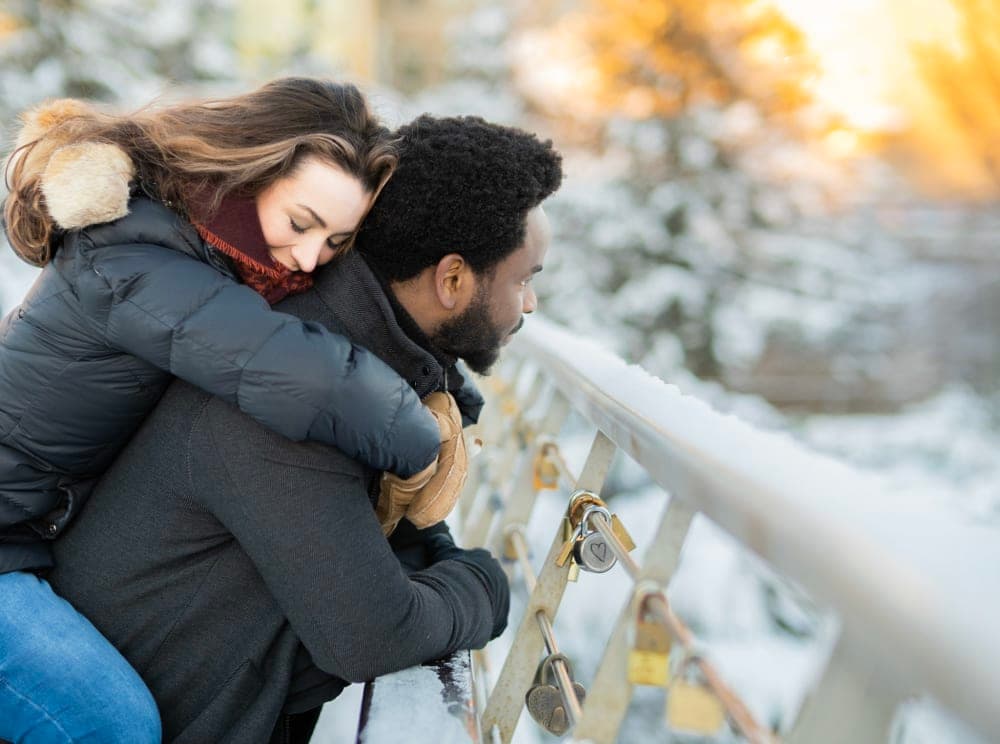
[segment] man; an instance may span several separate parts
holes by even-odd
[[[312,443],[293,443],[267,430],[226,403],[181,382],[175,383],[97,488],[86,508],[56,546],[56,565],[50,582],[116,645],[147,682],[160,708],[166,742],[284,742],[293,723],[307,739],[319,706],[346,686],[464,648],[481,647],[505,627],[508,597],[504,574],[487,551],[457,549],[443,525],[418,531],[404,519],[388,544],[373,509],[379,494],[379,476],[336,450]],[[484,374],[536,301],[530,282],[543,265],[549,235],[540,203],[557,188],[562,177],[559,155],[531,135],[478,120],[421,118],[400,130],[400,166],[372,209],[353,251],[317,275],[315,289],[287,300],[279,308],[348,336],[383,358],[423,396],[438,390],[452,391],[468,420],[477,417],[480,401],[455,368],[456,357]]]

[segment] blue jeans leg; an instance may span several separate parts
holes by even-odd
[[[47,582],[29,573],[15,572],[0,575],[0,738],[20,744],[159,744],[161,737],[160,721],[154,700],[142,680],[123,657],[77,610],[53,592]]]

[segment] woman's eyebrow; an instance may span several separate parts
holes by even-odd
[[[321,227],[326,228],[327,226],[326,222],[311,208],[304,204],[298,203],[297,206],[310,213],[313,218]]]

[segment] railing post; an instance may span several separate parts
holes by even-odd
[[[893,699],[877,684],[875,670],[868,661],[855,652],[856,648],[843,630],[818,686],[808,698],[787,740],[788,744],[840,744],[847,741],[853,744],[884,744],[888,739],[893,718],[899,701]]]
[[[633,688],[627,677],[630,629],[635,621],[632,597],[630,593],[613,629],[589,690],[582,718],[574,731],[574,739],[590,741],[596,744],[611,744],[615,741],[632,696]],[[665,588],[677,567],[681,550],[695,512],[676,497],[671,497],[654,537],[647,549],[638,579],[650,581]]]
[[[554,620],[566,586],[570,562],[558,567],[555,562],[564,541],[561,525],[557,528],[534,590],[529,598],[525,612],[495,686],[490,695],[482,720],[482,726],[485,736],[490,737],[494,727],[498,730],[500,741],[506,744],[511,740],[524,704],[524,695],[532,680],[539,663],[544,643],[536,618],[538,611],[544,612],[550,620]],[[579,487],[597,493],[601,490],[616,451],[615,444],[602,433],[598,431],[578,482]]]

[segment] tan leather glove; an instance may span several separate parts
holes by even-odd
[[[468,472],[468,459],[459,408],[450,393],[435,392],[424,398],[423,403],[437,419],[441,434],[441,446],[437,460],[420,472],[406,479],[390,473],[384,473],[381,482],[381,490],[376,513],[385,535],[389,535],[404,516],[418,528],[424,528],[440,522],[451,512],[464,486]]]

